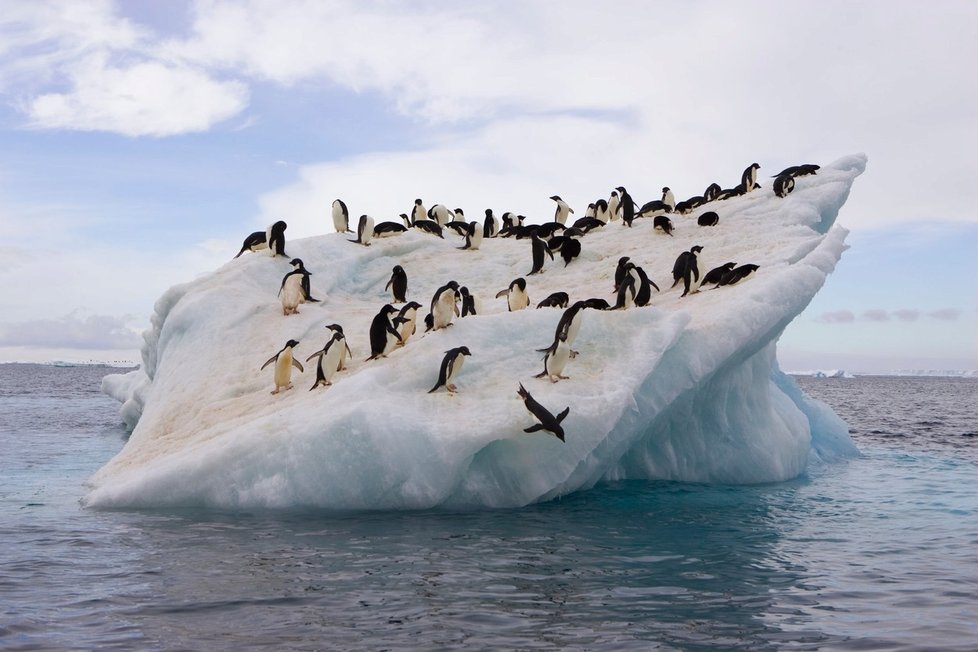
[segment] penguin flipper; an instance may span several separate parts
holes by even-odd
[[[501,298],[506,295],[507,295],[509,291],[508,287],[507,289],[502,290],[495,295],[495,298]]]
[[[523,432],[527,433],[531,433],[539,431],[545,429],[543,425],[538,423],[523,430]]]
[[[568,406],[560,413],[556,416],[556,421],[558,424],[562,422],[566,416],[568,416],[570,408]]]
[[[273,363],[277,359],[278,355],[278,353],[267,360],[262,366],[260,370],[264,370],[267,366]]]
[[[297,368],[300,372],[304,372],[304,369],[302,365],[297,359],[293,358],[292,361],[292,365]]]
[[[319,357],[323,356],[325,354],[325,350],[321,350],[314,353],[307,358],[306,361],[307,362],[318,356]]]
[[[439,383],[440,384],[437,384],[430,390],[426,393],[432,393],[439,389],[439,388],[443,386]]]

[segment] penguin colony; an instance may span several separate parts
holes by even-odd
[[[615,187],[607,200],[599,199],[589,205],[584,215],[567,225],[574,211],[558,194],[550,197],[556,204],[553,221],[537,225],[524,225],[525,216],[507,212],[498,217],[488,208],[482,223],[466,220],[462,209],[436,204],[426,209],[421,198],[415,200],[410,212],[399,214],[401,221],[377,222],[367,214],[359,216],[354,243],[369,247],[373,239],[393,236],[413,228],[444,240],[446,231],[463,239],[460,250],[478,250],[490,238],[530,239],[531,266],[525,276],[539,274],[558,252],[567,267],[582,252],[582,241],[589,232],[619,220],[624,227],[631,228],[636,220],[652,217],[655,233],[672,236],[675,229],[689,229],[693,222],[669,216],[688,216],[709,203],[714,210],[700,211],[692,228],[717,227],[721,222],[716,203],[761,189],[757,179],[760,166],[755,162],[745,169],[737,186],[725,189],[713,182],[702,194],[677,202],[670,187],[663,187],[661,197],[638,207],[624,186]],[[390,292],[390,302],[382,305],[372,321],[367,336],[370,348],[368,363],[406,345],[419,329],[419,312],[427,303],[423,335],[450,327],[455,319],[479,315],[482,304],[465,287],[450,279],[424,304],[407,298],[409,270],[395,264],[383,292]],[[556,383],[570,378],[564,369],[579,353],[572,348],[586,310],[617,310],[648,306],[659,287],[640,266],[626,256],[619,259],[614,275],[613,304],[600,296],[572,301],[566,292],[554,292],[535,306],[563,309],[550,345],[541,349],[543,370],[534,377]],[[704,246],[695,245],[677,256],[672,268],[673,288],[683,282],[682,298],[698,293],[705,285],[715,288],[739,284],[758,272],[758,264],[726,262],[703,273],[699,263]],[[309,391],[330,386],[335,375],[354,357],[341,324],[326,324],[325,343],[305,361],[316,359],[316,379]],[[311,273],[300,258],[292,258],[289,264],[292,268],[281,280],[279,292],[283,315],[297,314],[301,304],[321,301],[311,295]],[[556,416],[535,400],[520,381],[517,394],[536,422],[525,429],[526,434],[544,430],[564,442],[563,422],[571,409],[567,407]],[[465,358],[474,355],[465,345],[446,350],[439,366],[432,360],[432,369],[438,369],[437,380],[428,394],[444,389],[450,396],[459,390],[455,383]],[[262,370],[274,363],[274,395],[292,388],[292,369],[305,370],[294,354],[299,341],[289,338],[283,347],[262,365]],[[267,250],[270,257],[289,256],[285,251],[285,221],[277,221],[262,232],[249,234],[235,258],[247,252]],[[818,173],[819,165],[805,164],[786,168],[773,177],[772,192],[782,199],[794,190],[796,178]],[[521,275],[495,296],[506,299],[509,312],[530,308],[532,302],[526,278]],[[336,233],[352,233],[347,205],[338,198],[331,205],[332,224]]]

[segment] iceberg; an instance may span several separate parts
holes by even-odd
[[[462,240],[447,230],[443,239],[413,230],[361,246],[336,232],[287,242],[286,250],[304,261],[317,302],[301,304],[299,314],[284,316],[277,293],[290,259],[249,253],[198,279],[169,289],[157,302],[137,371],[105,377],[102,390],[122,403],[121,414],[132,433],[120,452],[90,478],[85,504],[98,508],[201,507],[225,509],[308,508],[334,510],[514,507],[549,500],[613,479],[659,479],[703,483],[766,483],[796,478],[811,465],[857,454],[845,424],[827,406],[806,396],[776,362],[776,344],[783,330],[808,304],[844,253],[847,231],[834,222],[867,158],[854,154],[822,167],[815,176],[798,177],[794,192],[782,199],[766,188],[713,204],[688,216],[673,215],[673,237],[655,231],[652,219],[638,219],[630,230],[617,220],[586,235],[580,256],[565,266],[559,258],[531,277],[531,242],[509,238],[486,239],[479,250],[459,250]],[[543,368],[541,349],[549,345],[562,310],[548,307],[508,312],[506,299],[495,294],[523,275],[534,304],[557,290],[569,293],[571,301],[596,297],[611,300],[616,264],[620,256],[629,256],[661,287],[648,306],[613,311],[587,310],[561,382],[534,378]],[[397,263],[409,274],[408,297],[428,307],[435,289],[454,279],[481,301],[482,309],[444,329],[416,335],[385,358],[369,361],[369,323],[390,297],[384,287]],[[271,370],[258,369],[290,339],[299,340],[295,355],[301,362],[324,346],[332,323],[342,324],[355,358],[327,387],[314,390],[315,360],[293,375],[294,389],[274,396]],[[708,287],[682,298],[682,283],[671,289],[673,261],[694,245],[701,245],[700,273],[729,261],[760,265],[756,275],[733,286]],[[516,394],[520,382],[553,414],[569,406],[565,443],[546,432],[524,433],[535,421]],[[466,345],[472,354],[454,380],[458,393],[432,392],[445,350]],[[720,215],[716,227],[697,226],[696,213],[713,209]]]

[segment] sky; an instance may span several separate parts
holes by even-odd
[[[762,179],[791,164],[828,162],[862,151],[870,158],[837,222],[850,230],[848,250],[821,292],[781,337],[778,359],[785,370],[838,369],[873,372],[908,369],[978,369],[978,163],[978,90],[967,62],[978,59],[978,2],[574,2],[331,2],[320,0],[0,1],[0,234],[0,361],[135,361],[156,300],[167,288],[215,269],[234,256],[246,234],[284,218],[289,239],[332,232],[329,203],[341,196],[354,214],[369,213],[380,221],[408,211],[415,197],[464,209],[474,219],[488,207],[525,214],[532,223],[551,219],[555,193],[578,210],[622,184],[641,202],[656,199],[665,184],[680,198],[701,194],[709,182],[736,185],[745,166],[757,161]]]

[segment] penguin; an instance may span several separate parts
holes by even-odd
[[[466,223],[466,221],[463,209],[459,208],[456,208],[453,213],[452,217],[452,221],[457,222]]]
[[[483,236],[486,238],[493,238],[498,234],[499,228],[498,223],[494,217],[492,209],[485,209],[485,216],[483,228]]]
[[[582,247],[580,241],[570,236],[556,236],[550,239],[547,243],[548,248],[552,251],[558,251],[565,263],[565,267],[575,258],[581,253]]]
[[[412,225],[419,221],[426,221],[427,216],[427,212],[420,198],[415,200],[414,205],[411,210],[410,217]]]
[[[733,262],[728,262],[712,269],[704,276],[701,285],[718,284],[721,280],[724,274],[725,274],[734,268],[736,264]]]
[[[316,373],[316,380],[309,392],[321,386],[331,386],[331,379],[338,369],[344,356],[345,337],[341,332],[334,332],[332,336],[321,351],[314,353],[307,358],[306,362],[318,357]]]
[[[522,277],[515,279],[509,284],[508,288],[497,293],[496,298],[507,297],[507,303],[509,312],[521,310],[528,307],[530,300],[526,291],[526,280]]]
[[[554,221],[560,224],[565,224],[569,214],[573,214],[574,210],[563,200],[558,195],[554,195],[549,198],[557,203],[557,208],[556,206]]]
[[[425,333],[429,332],[429,331],[433,330],[434,326],[434,318],[433,314],[429,312],[424,318],[425,328]]]
[[[702,196],[694,196],[676,204],[675,211],[676,212],[682,215],[686,215],[699,206],[706,202],[705,198]]]
[[[352,232],[349,228],[349,213],[346,205],[341,199],[335,199],[332,203],[331,209],[334,228],[337,233],[343,233]]]
[[[484,235],[483,230],[476,221],[472,221],[467,226],[467,230],[465,234],[465,244],[457,249],[464,250],[477,250],[480,248]]]
[[[754,275],[759,267],[757,264],[746,264],[735,268],[725,273],[717,284],[714,289],[721,286],[733,285]]]
[[[622,280],[618,286],[616,303],[611,309],[615,310],[626,309],[634,305],[636,296],[638,289],[636,286],[637,274],[631,274],[631,269],[635,266],[630,262],[625,265],[625,273]]]
[[[309,278],[310,274],[304,267],[301,259],[295,258],[291,262],[293,269],[284,276],[278,293],[282,304],[284,315],[298,314],[298,305],[307,301],[314,302],[319,302],[310,296],[310,283]]]
[[[794,178],[789,175],[783,175],[776,178],[773,184],[773,189],[776,196],[780,198],[783,198],[793,191],[795,184]]]
[[[694,283],[698,284],[699,278],[699,274],[697,260],[698,254],[703,250],[702,246],[697,245],[692,247],[688,252],[682,252],[677,258],[674,264],[673,273],[674,282],[671,287],[675,287],[681,278],[684,283],[684,291],[681,296],[683,297],[690,293],[691,287],[695,293],[696,289],[692,287]]]
[[[569,377],[562,375],[567,362],[570,357],[570,347],[567,341],[567,333],[566,332],[559,332],[554,342],[548,350],[544,358],[544,371],[533,377],[538,378],[548,377],[552,383],[556,383],[561,379],[569,379]]]
[[[605,222],[595,217],[584,217],[575,221],[572,227],[579,230],[585,234],[593,230],[605,226]]]
[[[452,215],[448,208],[441,204],[434,204],[427,212],[428,219],[436,222],[439,226],[444,227],[452,221]]]
[[[654,230],[664,233],[667,235],[672,236],[673,224],[669,217],[665,215],[658,215],[653,218]]]
[[[697,217],[697,224],[700,226],[714,226],[718,224],[719,217],[717,213],[713,211],[708,211]]]
[[[511,212],[504,212],[501,217],[502,225],[502,230],[512,230],[514,227],[522,225],[517,216],[517,215]]]
[[[285,249],[285,239],[284,232],[287,227],[286,222],[280,220],[270,225],[266,231],[266,241],[271,256],[286,256]]]
[[[385,291],[390,289],[392,293],[392,299],[391,303],[406,303],[406,293],[408,280],[407,275],[402,266],[396,264],[392,270],[392,274],[385,287]]]
[[[595,208],[593,217],[605,224],[609,223],[610,218],[609,203],[603,199],[599,199],[594,203]]]
[[[454,377],[458,374],[463,365],[464,357],[471,355],[470,350],[465,346],[461,346],[446,351],[441,364],[438,379],[434,387],[427,393],[432,393],[444,386],[449,393],[455,393],[458,389],[452,382]]]
[[[391,322],[390,315],[398,311],[391,304],[385,304],[380,311],[373,319],[369,331],[369,337],[371,349],[371,354],[367,361],[386,356],[401,339]]]
[[[531,433],[541,430],[546,430],[550,432],[563,442],[565,441],[565,434],[563,429],[561,423],[569,413],[569,406],[556,416],[556,417],[534,399],[530,393],[520,384],[519,386],[518,395],[524,402],[526,409],[537,419],[538,423],[525,429],[524,432]]]
[[[623,222],[627,227],[631,227],[635,216],[635,206],[634,201],[624,188],[620,186],[615,189],[620,192],[620,199],[619,199]]]
[[[803,165],[791,166],[786,168],[771,178],[775,178],[783,176],[799,177],[797,176],[815,175],[820,166],[815,164],[801,164]]]
[[[567,226],[554,222],[535,226],[535,233],[542,238],[549,238],[554,236],[557,231],[565,232],[567,230]]]
[[[457,234],[464,237],[468,236],[469,227],[467,223],[463,222],[457,222],[451,221],[444,225],[443,230],[446,228],[452,230]]]
[[[239,252],[234,257],[235,259],[241,256],[246,251],[253,252],[268,248],[266,232],[262,231],[252,233],[246,237]]]
[[[662,212],[667,213],[674,212],[676,203],[672,191],[667,187],[663,187],[661,199],[649,202],[643,205],[641,209],[636,213],[636,217],[643,217]]]
[[[706,189],[703,194],[704,203],[707,203],[716,200],[721,191],[721,186],[716,183],[711,183]]]
[[[588,308],[599,310],[609,310],[613,308],[606,299],[600,298],[591,298],[584,301],[584,302]]]
[[[608,215],[610,222],[618,219],[620,215],[620,199],[617,190],[613,190],[610,195],[609,199],[607,203],[608,209]]]
[[[346,340],[342,326],[338,324],[329,324],[324,327],[342,336],[342,343],[343,345],[340,357],[338,361],[336,371],[340,371],[344,369],[347,361],[352,361],[352,352]]]
[[[373,231],[373,237],[379,238],[383,237],[387,237],[403,233],[407,231],[407,226],[391,221],[384,221],[374,225]]]
[[[431,303],[430,310],[432,317],[432,330],[438,330],[444,328],[450,325],[454,316],[461,316],[457,303],[460,296],[458,283],[452,280],[437,290],[434,294]]]
[[[271,357],[262,365],[261,370],[263,370],[268,366],[274,362],[275,363],[274,374],[275,389],[271,392],[273,395],[285,390],[289,390],[293,387],[291,380],[292,366],[296,367],[300,372],[304,371],[303,367],[299,361],[294,358],[293,354],[294,348],[300,343],[294,339],[290,339],[281,350]]]
[[[440,238],[444,239],[443,230],[441,226],[436,222],[432,220],[423,219],[414,221],[412,225],[413,227],[425,232],[435,235]]]
[[[550,307],[567,308],[569,301],[569,295],[565,292],[554,292],[543,300],[537,304],[536,308]]]
[[[532,268],[528,275],[537,274],[543,270],[545,255],[549,255],[550,259],[554,259],[553,253],[544,241],[534,234],[531,241],[532,249]]]
[[[616,269],[614,279],[614,292],[618,293],[619,287],[628,271],[627,269],[627,265],[630,261],[630,257],[624,256],[619,258]]]
[[[461,318],[471,315],[477,315],[477,306],[475,297],[471,294],[466,286],[461,286],[459,290],[461,298]]]
[[[635,292],[633,297],[635,305],[639,307],[643,307],[649,304],[651,299],[651,288],[655,286],[656,292],[661,290],[647,275],[643,268],[632,264],[628,272],[634,279],[634,288]]]
[[[358,224],[357,239],[348,241],[361,244],[368,247],[373,236],[374,232],[374,219],[365,214],[360,216]]]
[[[742,175],[741,184],[744,188],[744,192],[750,192],[755,189],[760,188],[760,186],[757,182],[757,173],[760,167],[756,162],[745,169]]]
[[[405,345],[410,337],[416,332],[417,312],[422,306],[417,301],[411,301],[402,306],[397,316],[393,321],[396,322],[395,327],[400,337],[399,347]]]

